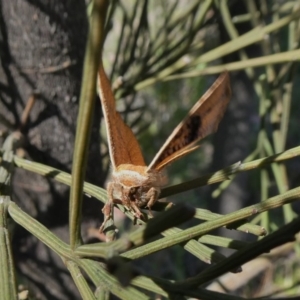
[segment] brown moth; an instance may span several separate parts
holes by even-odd
[[[107,221],[111,218],[112,209],[114,203],[120,203],[133,212],[136,218],[141,218],[142,214],[139,208],[148,208],[151,215],[151,208],[158,198],[162,187],[166,184],[166,178],[163,172],[164,168],[174,161],[198,148],[196,144],[199,140],[216,131],[225,111],[231,97],[231,93],[229,76],[227,72],[222,73],[209,89],[196,103],[187,116],[173,131],[160,150],[148,166],[145,162],[138,142],[131,129],[125,124],[120,115],[116,110],[114,96],[108,79],[101,63],[98,75],[99,92],[106,126],[109,150],[112,167],[112,177],[107,186],[108,200],[103,209],[104,217],[104,221],[99,230],[102,232]]]

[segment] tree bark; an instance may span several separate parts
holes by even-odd
[[[68,172],[71,170],[83,60],[88,26],[85,1],[21,0],[2,0],[0,9],[1,51],[0,82],[0,128],[2,132],[19,128],[21,114],[29,97],[37,90],[39,94],[30,115],[30,119],[23,130],[26,140],[24,147],[27,159],[46,164]],[[34,290],[34,294],[42,299],[77,299],[79,295],[62,261],[38,240],[20,228],[16,228],[14,246],[17,267],[23,281],[27,282]],[[21,169],[16,169],[13,182],[13,199],[27,212],[57,234],[64,241],[68,242],[68,205],[69,187]],[[87,175],[87,181],[101,185],[101,169],[99,132],[100,106],[98,103],[95,114]],[[83,210],[87,221],[94,217],[99,220],[94,226],[99,226],[100,202],[85,198]]]

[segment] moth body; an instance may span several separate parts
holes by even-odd
[[[114,96],[111,89],[109,81],[104,71],[102,63],[101,63],[98,76],[99,94],[106,126],[108,140],[109,152],[113,169],[111,181],[107,184],[108,200],[103,209],[104,217],[104,221],[99,230],[103,231],[105,224],[112,216],[112,208],[114,204],[122,204],[129,210],[133,212],[136,218],[141,218],[142,214],[139,208],[148,208],[150,213],[153,205],[158,199],[161,189],[166,183],[167,179],[164,173],[165,167],[173,162],[198,148],[197,142],[217,130],[219,123],[223,116],[230,99],[231,93],[229,76],[227,72],[222,73],[209,89],[195,104],[186,117],[174,130],[153,159],[149,165],[146,165],[139,145],[131,129],[125,124],[120,115],[116,110]]]
[[[162,171],[152,170],[148,170],[148,166],[138,166],[130,164],[122,164],[113,170],[112,177],[113,181],[121,184],[128,187],[130,186],[134,187],[143,185],[148,186],[153,186],[160,187],[164,186],[167,182],[167,178]]]
[[[161,190],[161,187],[167,183],[167,178],[163,171],[149,170],[148,171],[146,166],[138,166],[130,164],[122,164],[113,171],[111,181],[109,184],[111,192],[108,198],[112,198],[114,201],[118,200],[128,208],[126,209],[134,209],[136,217],[140,217],[141,213],[135,207],[141,208],[146,207],[150,208],[157,200]]]

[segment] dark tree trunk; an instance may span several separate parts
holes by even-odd
[[[24,131],[26,140],[24,150],[28,159],[39,162],[70,172],[73,152],[82,68],[88,25],[85,1],[23,0],[1,0],[1,28],[0,104],[1,130],[7,130],[7,120],[15,130],[19,127],[21,114],[28,99],[34,91],[38,91],[39,95],[30,115],[30,119]],[[65,267],[59,257],[33,237],[20,228],[17,227],[14,240],[14,248],[17,266],[23,282],[28,282],[43,299],[77,299],[79,295]],[[17,168],[13,182],[13,200],[32,216],[44,224],[62,239],[68,243],[68,205],[69,187]],[[101,175],[101,164],[99,150],[99,103],[95,113],[90,154],[89,159],[91,163],[87,173],[87,180],[100,185]],[[84,213],[88,220],[93,216],[100,217],[100,204],[95,200],[84,200]]]

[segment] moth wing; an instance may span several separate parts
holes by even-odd
[[[154,169],[156,170],[160,170],[177,159],[191,152],[197,148],[192,146],[197,142],[217,130],[219,123],[223,117],[231,96],[230,81],[228,72],[222,73],[208,90],[198,101],[191,110],[188,115],[174,130],[152,161],[148,167],[148,170]]]
[[[191,147],[188,146],[183,149],[180,151],[175,152],[172,154],[166,159],[165,159],[158,164],[155,168],[155,170],[159,171],[161,170],[169,164],[192,152],[201,146],[197,145],[195,146],[191,145]]]
[[[132,131],[124,122],[120,115],[116,110],[115,103],[115,99],[108,79],[103,68],[102,61],[100,67],[98,74],[98,78],[99,94],[102,106],[103,113],[106,126],[107,135],[110,157],[112,165],[115,170],[119,165],[124,164],[130,164],[144,166],[146,165],[139,145],[137,140],[134,135]]]

